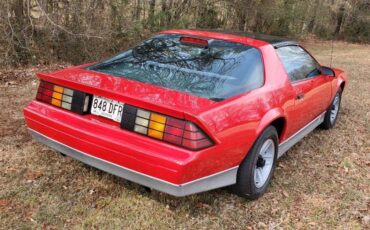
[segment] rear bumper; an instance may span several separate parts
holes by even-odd
[[[34,139],[60,152],[84,163],[104,171],[120,177],[137,183],[171,195],[180,197],[212,189],[229,185],[232,178],[236,178],[237,167],[232,168],[215,174],[182,184],[175,184],[147,175],[141,173],[104,160],[85,153],[59,142],[48,137],[34,130],[28,129]]]
[[[237,166],[223,165],[215,165],[210,173],[204,172],[211,169],[208,167],[202,167],[202,164],[209,164],[204,156],[205,152],[193,152],[164,144],[158,141],[153,141],[135,134],[129,133],[111,125],[70,113],[51,106],[34,101],[27,106],[24,111],[26,122],[33,138],[56,150],[94,167],[123,178],[154,189],[176,196],[184,196],[230,185],[236,183]]]

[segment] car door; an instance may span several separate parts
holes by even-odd
[[[301,47],[297,45],[290,45],[277,48],[276,51],[287,73],[295,94],[293,111],[290,111],[290,118],[293,130],[297,131],[302,128],[315,118],[321,113],[326,110],[330,102],[331,94],[330,78],[321,74],[321,67],[315,59]]]
[[[332,88],[332,83],[333,77],[326,75],[324,75],[321,71],[320,73],[313,77],[312,80],[312,91],[313,89],[312,95],[313,93],[312,103],[314,106],[312,107],[312,111],[313,117],[316,117],[327,110],[331,102]]]

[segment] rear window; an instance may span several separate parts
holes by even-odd
[[[209,45],[203,46],[180,42],[181,35],[159,35],[143,42],[143,43],[114,57],[97,64],[87,67],[87,69],[129,79],[180,91],[195,95],[217,101],[225,99],[262,86],[264,82],[262,59],[259,50],[253,47],[226,41],[211,39],[207,39]]]

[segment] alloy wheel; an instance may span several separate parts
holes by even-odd
[[[261,188],[266,182],[271,172],[273,166],[275,151],[275,145],[273,140],[271,139],[267,139],[263,144],[259,152],[259,154],[257,162],[255,166],[254,173],[254,179],[255,185],[257,188]]]

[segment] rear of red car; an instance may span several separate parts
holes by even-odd
[[[219,162],[220,156],[225,150],[225,146],[201,118],[200,114],[210,108],[214,108],[218,102],[262,85],[263,81],[250,80],[242,83],[236,76],[240,73],[234,71],[239,69],[224,60],[235,60],[237,56],[241,60],[254,58],[259,55],[257,49],[250,47],[226,47],[223,41],[211,41],[207,39],[165,35],[103,62],[88,66],[80,66],[48,74],[38,74],[40,81],[36,97],[24,110],[26,122],[33,137],[39,141],[63,153],[102,170],[132,181],[177,196],[182,196],[234,184],[236,180],[237,169],[240,159],[231,157],[229,162]],[[251,73],[263,73],[262,65],[253,65]],[[208,49],[212,42],[215,44],[213,49]],[[220,57],[225,58],[220,63]]]

